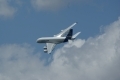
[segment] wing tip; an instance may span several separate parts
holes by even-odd
[[[77,24],[78,24],[78,22],[74,22]]]

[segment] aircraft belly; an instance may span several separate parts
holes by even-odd
[[[51,43],[60,43],[64,41],[64,39],[52,39],[47,42]]]
[[[38,43],[45,43],[49,41],[50,40],[39,40]]]
[[[59,37],[61,38],[57,37],[59,38],[46,38],[40,39],[36,42],[41,43],[59,43],[64,42],[64,38],[65,40],[64,36],[63,38]]]

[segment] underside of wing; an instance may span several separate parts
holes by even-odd
[[[48,54],[50,54],[53,50],[56,44],[54,43],[46,43],[47,51]]]

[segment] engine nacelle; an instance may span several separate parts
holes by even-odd
[[[42,47],[44,48],[44,52],[47,53],[47,47],[46,46]]]
[[[61,31],[63,31],[62,29]]]
[[[47,47],[45,46],[42,48],[47,49]]]
[[[47,53],[47,49],[44,49],[44,52]]]

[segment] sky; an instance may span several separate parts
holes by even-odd
[[[120,0],[0,0],[0,80],[62,80],[116,80],[120,80],[120,9],[119,11],[120,5]],[[37,38],[42,37],[48,37],[57,34],[62,30],[74,23],[75,22],[79,22],[74,28],[74,33],[80,31],[81,33],[74,42],[57,45],[54,51],[49,55],[43,52],[43,46],[46,44],[40,44],[36,43]]]

